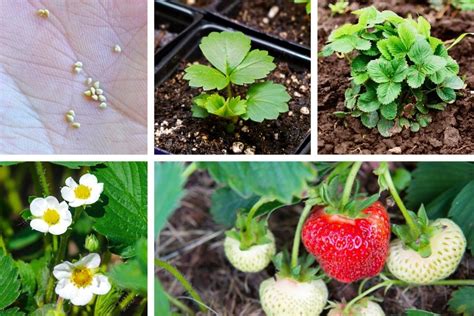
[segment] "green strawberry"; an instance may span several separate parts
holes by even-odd
[[[232,236],[226,236],[224,243],[224,249],[226,257],[235,268],[244,272],[258,272],[266,268],[275,254],[276,253],[275,238],[269,229],[266,234],[267,241],[266,243],[254,245],[244,250],[241,249],[241,242]]]
[[[374,302],[367,298],[361,300],[352,306],[349,311],[344,312],[345,304],[340,303],[338,304],[328,312],[327,316],[386,316],[380,305]]]
[[[403,281],[414,284],[429,284],[435,281],[443,279],[452,274],[456,269],[463,256],[466,246],[466,239],[462,231],[459,226],[449,219],[443,218],[435,221],[429,224],[429,228],[433,231],[429,237],[429,244],[431,248],[431,252],[429,256],[424,257],[418,252],[408,247],[399,239],[395,240],[391,243],[389,257],[387,261],[387,265],[389,270],[394,276]]]
[[[281,278],[277,276],[274,278],[270,278],[261,283],[259,291],[262,308],[268,316],[315,316],[320,315],[326,304],[328,296],[328,290],[325,284],[322,280],[314,280],[307,282],[300,282],[290,278]]]

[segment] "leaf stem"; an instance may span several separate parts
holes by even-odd
[[[47,181],[45,173],[45,170],[41,162],[35,162],[35,168],[39,179],[40,185],[42,189],[42,192],[45,197],[50,195],[49,187]]]
[[[168,263],[159,259],[155,258],[155,265],[164,269],[167,271],[174,277],[179,281],[184,288],[191,296],[195,301],[199,303],[199,309],[203,312],[207,311],[206,310],[205,305],[203,301],[199,295],[194,289],[191,284],[187,281],[183,274],[175,268],[175,267]]]
[[[189,178],[198,168],[198,166],[196,162],[192,162],[194,163],[189,164],[183,172],[182,174],[184,178]]]
[[[353,299],[345,306],[343,314],[348,313],[353,305],[360,300],[365,297],[369,294],[375,291],[380,288],[388,286],[393,284],[393,282],[398,282],[394,280],[389,280],[380,283],[374,286],[363,292],[357,296]]]
[[[420,231],[414,222],[398,193],[393,182],[388,166],[387,166],[384,171],[383,176],[387,185],[388,188],[395,202],[399,208],[407,223],[410,228],[410,229],[414,234],[414,236],[419,236],[421,232]]]
[[[295,268],[296,267],[298,263],[299,247],[300,247],[301,235],[302,228],[307,217],[315,204],[308,201],[307,200],[304,208],[301,214],[298,222],[296,231],[294,237],[291,259],[291,268]]]
[[[57,235],[53,235],[53,252],[56,252],[58,249],[58,239]]]
[[[230,98],[233,96],[231,84],[229,83],[226,88],[227,90],[226,89],[227,93],[227,97]]]
[[[352,166],[348,176],[346,180],[341,201],[341,208],[344,208],[345,206],[349,201],[351,194],[353,185],[358,173],[359,169],[361,168],[362,162],[354,162]]]
[[[179,300],[172,296],[168,293],[165,292],[165,294],[168,300],[174,305],[182,311],[184,315],[189,315],[193,316],[196,314],[190,308],[183,303],[179,301]]]

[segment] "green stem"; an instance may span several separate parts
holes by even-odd
[[[185,179],[189,178],[198,168],[198,166],[196,162],[192,162],[194,163],[189,164],[183,172],[182,174]]]
[[[164,269],[167,271],[174,277],[179,281],[184,288],[198,304],[201,311],[204,312],[207,310],[203,301],[199,295],[194,289],[192,286],[181,273],[181,272],[176,269],[175,267],[168,263],[159,259],[155,259],[155,265]]]
[[[261,197],[252,207],[247,216],[245,229],[248,231],[251,225],[252,220],[255,215],[260,207],[264,204],[270,201],[265,197]]]
[[[120,303],[117,307],[118,309],[118,311],[122,311],[126,310],[128,306],[134,299],[136,295],[134,292],[129,292],[126,296]]]
[[[41,162],[35,162],[35,167],[43,193],[44,196],[48,196],[51,194],[50,193],[46,177],[45,172],[45,170]]]
[[[59,313],[62,311],[62,307],[64,299],[62,297],[58,297],[58,299],[56,307],[56,312]]]
[[[420,231],[417,226],[414,222],[398,193],[393,182],[388,165],[387,167],[383,175],[383,176],[391,194],[395,202],[399,208],[407,223],[410,228],[410,229],[414,234],[414,236],[419,236],[421,232]]]
[[[299,246],[300,248],[301,233],[304,223],[311,210],[314,205],[315,204],[309,203],[307,201],[303,210],[300,216],[294,238],[292,250],[291,263],[291,268],[295,268],[298,264]]]
[[[166,295],[168,299],[171,303],[182,311],[184,315],[189,315],[194,316],[195,314],[190,308],[180,301],[169,294],[167,292]]]
[[[57,235],[53,235],[53,252],[56,252],[58,249],[58,239]]]
[[[227,97],[230,98],[233,96],[232,92],[232,88],[230,83],[229,83],[226,88],[227,90]]]
[[[345,208],[344,207],[349,201],[351,194],[353,185],[356,178],[359,170],[362,164],[362,162],[354,162],[352,166],[348,176],[346,180],[341,201],[341,208]]]
[[[441,281],[436,281],[428,285],[450,286],[462,286],[460,285],[469,286],[474,286],[474,280],[439,280]]]
[[[2,235],[0,233],[0,247],[3,251],[5,256],[6,255],[8,254],[8,253],[4,240]]]
[[[360,294],[349,302],[345,307],[344,310],[343,314],[347,313],[354,304],[360,300],[365,297],[369,294],[375,291],[380,288],[388,286],[398,281],[390,280],[389,281],[385,281],[378,284]]]

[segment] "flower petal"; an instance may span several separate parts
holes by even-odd
[[[98,182],[96,176],[88,173],[86,174],[85,174],[80,178],[79,183],[81,184],[92,188],[92,187],[96,186]]]
[[[91,253],[89,254],[77,262],[77,265],[83,265],[90,269],[94,269],[100,266],[101,259],[99,255],[96,253]]]
[[[75,199],[75,197],[74,190],[69,187],[66,186],[61,188],[61,194],[63,199],[69,202],[74,201]]]
[[[109,292],[111,288],[111,285],[107,277],[101,274],[95,274],[94,279],[93,286],[91,286],[91,289],[93,293],[99,295],[103,295]]]
[[[31,214],[38,217],[44,216],[43,215],[47,208],[47,203],[45,199],[43,198],[36,198],[31,202],[30,207]]]
[[[67,230],[69,226],[68,224],[61,220],[56,224],[49,227],[49,233],[53,234],[54,235],[60,235],[64,234]]]
[[[72,189],[76,188],[78,185],[72,177],[68,177],[65,182],[66,186],[70,187]]]
[[[74,267],[70,262],[66,261],[56,266],[55,266],[53,270],[53,275],[54,275],[56,279],[60,280],[63,279],[69,279],[71,275],[72,271]]]
[[[56,197],[51,196],[47,196],[49,197],[46,197],[46,200],[48,207],[49,208],[57,210],[59,207],[59,202]]]
[[[77,297],[79,289],[72,284],[69,279],[61,279],[57,284],[55,288],[55,290],[56,294],[65,299],[71,299]]]
[[[47,233],[49,229],[49,225],[42,219],[33,219],[30,223],[31,228],[34,230],[36,230],[43,233]]]
[[[87,288],[79,288],[77,292],[77,295],[71,298],[71,302],[73,305],[82,306],[86,305],[91,301],[93,297],[93,293],[91,292],[90,287],[85,287]]]
[[[99,199],[101,194],[96,191],[92,191],[91,196],[86,200],[84,200],[84,204],[89,205],[96,203]]]

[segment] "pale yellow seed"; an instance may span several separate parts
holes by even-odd
[[[114,46],[114,51],[117,53],[121,53],[122,50],[120,46],[118,44]]]
[[[81,124],[77,122],[76,122],[71,125],[71,126],[75,128],[80,128],[81,126]]]
[[[99,108],[103,109],[107,108],[107,104],[104,102],[100,104],[99,107]]]
[[[85,83],[88,85],[91,85],[92,83],[92,78],[89,77],[89,79],[88,77]]]
[[[44,10],[44,15],[47,19],[48,18],[50,13],[49,10],[45,9]]]
[[[107,100],[105,96],[103,95],[99,95],[98,98],[99,101],[104,102]]]
[[[73,115],[69,114],[66,115],[66,120],[71,123],[73,123],[75,119]]]
[[[90,90],[93,96],[94,95],[96,94],[96,91],[94,87],[91,87]]]
[[[93,85],[95,89],[99,89],[100,87],[100,83],[101,82],[97,81],[96,82],[95,81]]]
[[[103,94],[103,90],[101,89],[96,89],[96,94],[98,95],[102,95]]]
[[[91,90],[88,90],[84,92],[84,96],[85,95],[89,97],[91,97],[92,93]]]
[[[83,69],[79,67],[75,67],[74,70],[76,73],[80,73],[82,70]]]
[[[74,110],[71,110],[66,113],[73,116],[75,116],[75,114]]]
[[[99,99],[97,95],[92,95],[92,99],[96,101]]]
[[[47,18],[49,17],[49,10],[45,9],[39,9],[37,12],[38,15],[42,17]]]
[[[82,68],[83,66],[82,62],[79,61],[75,63],[74,66],[77,67]]]

